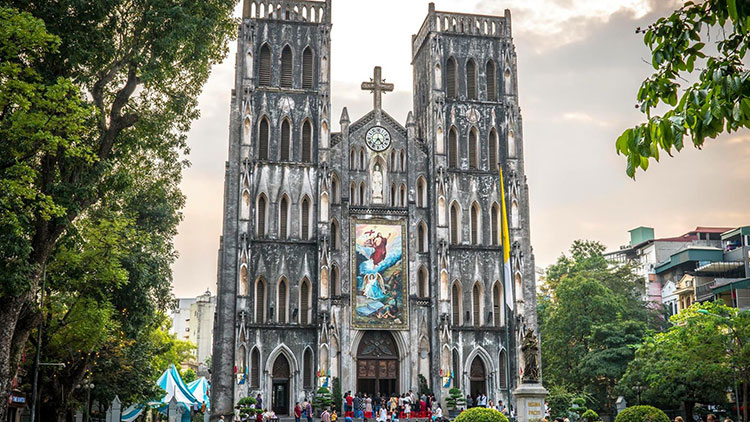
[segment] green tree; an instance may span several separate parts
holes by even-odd
[[[197,115],[197,98],[213,64],[221,60],[227,52],[227,41],[236,27],[231,15],[235,0],[189,0],[184,2],[115,0],[82,4],[74,0],[40,2],[33,0],[0,0],[0,7],[10,5],[28,14],[4,7],[0,13],[0,136],[0,211],[0,297],[3,305],[0,309],[0,419],[5,419],[9,386],[30,332],[42,320],[42,311],[35,302],[43,269],[75,224],[106,197],[116,198],[131,185],[146,181],[138,175],[152,176],[154,167],[170,168],[168,173],[178,179],[183,165],[179,154],[186,152],[185,133]],[[144,256],[129,255],[136,264]],[[157,301],[149,300],[145,307],[158,305]]]
[[[548,292],[539,301],[542,314],[540,325],[542,344],[542,361],[544,365],[545,385],[553,391],[555,386],[564,387],[570,394],[579,395],[587,393],[592,395],[595,409],[612,413],[616,386],[633,357],[635,347],[640,344],[650,322],[657,320],[656,313],[648,308],[642,298],[643,282],[630,265],[610,265],[603,256],[604,247],[599,242],[577,241],[571,247],[570,256],[562,256],[547,270]]]
[[[674,325],[664,332],[648,336],[636,352],[635,358],[630,364],[621,382],[621,390],[631,400],[635,400],[637,389],[641,388],[640,397],[642,402],[658,406],[673,408],[683,404],[686,412],[685,419],[692,420],[693,410],[695,403],[721,404],[725,399],[725,392],[731,381],[731,371],[727,356],[721,345],[726,345],[727,336],[720,328],[720,319],[709,317],[697,312],[706,308],[714,309],[716,305],[712,304],[695,305],[672,318]]]
[[[638,107],[646,115],[647,121],[625,131],[616,141],[617,152],[627,158],[627,174],[633,178],[637,169],[647,170],[651,158],[659,160],[661,150],[671,156],[673,149],[679,151],[684,147],[684,138],[686,134],[697,148],[701,148],[707,138],[712,139],[725,131],[731,132],[750,127],[750,74],[743,63],[750,41],[750,5],[747,1],[729,0],[688,1],[669,16],[660,18],[646,29],[639,28],[635,31],[643,34],[645,44],[651,51],[651,63],[655,72],[642,83],[637,95]],[[662,103],[667,106],[667,111],[660,115],[654,115],[654,109]],[[681,85],[691,77],[698,79],[684,89]]]
[[[479,407],[475,407],[464,411],[453,420],[456,422],[508,422],[508,418],[505,415],[498,411],[493,409]]]

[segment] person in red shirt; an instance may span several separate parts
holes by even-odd
[[[353,396],[350,394],[348,394],[346,398],[346,401],[347,407],[346,411],[353,411],[353,407],[352,409],[353,403]]]
[[[299,402],[297,402],[295,403],[294,412],[295,422],[300,422],[302,411]]]

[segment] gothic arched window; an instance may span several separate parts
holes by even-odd
[[[418,281],[417,279],[418,284],[417,289],[418,287],[418,296],[423,298],[428,297],[428,275],[425,266],[420,266],[418,273]]]
[[[499,383],[500,388],[503,389],[507,388],[507,359],[505,350],[501,350],[499,358],[499,367],[498,371]]]
[[[460,364],[459,355],[457,349],[453,349],[452,356],[452,369],[454,376],[454,387],[460,389],[461,381],[460,368]]]
[[[313,65],[313,55],[312,50],[309,46],[303,51],[302,74],[302,85],[303,89],[312,89],[313,87],[314,76]]]
[[[469,133],[469,167],[472,169],[478,169],[478,159],[477,136],[477,132],[475,128],[472,128]]]
[[[500,228],[501,221],[500,208],[496,203],[492,205],[491,220],[491,245],[494,246],[500,245],[501,241],[501,226]]]
[[[482,290],[479,282],[475,282],[472,293],[472,297],[473,325],[478,327],[478,326],[482,325]]]
[[[497,139],[497,133],[494,128],[490,132],[489,136],[488,149],[488,166],[490,171],[498,171],[498,158],[497,154],[498,150]]]
[[[281,161],[288,161],[290,156],[290,142],[291,134],[290,125],[288,119],[283,119],[281,126],[281,131],[280,148],[279,155]]]
[[[256,232],[257,236],[261,238],[266,236],[266,222],[267,208],[268,204],[265,194],[261,194],[258,198],[257,203],[257,210]]]
[[[426,206],[427,201],[426,198],[426,193],[427,189],[426,182],[424,177],[420,176],[417,181],[417,207],[421,208]]]
[[[466,81],[467,95],[468,99],[474,100],[477,99],[477,83],[476,85],[477,78],[476,65],[473,59],[469,59],[466,64]]]
[[[471,208],[471,244],[477,245],[481,243],[481,238],[479,229],[480,219],[480,215],[481,211],[479,205],[475,202]]]
[[[406,187],[403,183],[400,188],[400,206],[405,207],[407,206],[406,189]]]
[[[287,323],[288,319],[287,315],[288,313],[288,284],[285,278],[282,277],[279,281],[278,286],[278,299],[277,303],[278,311],[278,322],[283,324]]]
[[[331,220],[330,231],[330,241],[331,249],[336,250],[339,248],[339,225],[336,219]]]
[[[355,170],[357,169],[356,162],[356,153],[354,148],[352,148],[350,152],[350,159],[349,164],[350,170]]]
[[[366,201],[366,190],[364,182],[360,182],[359,197],[359,204],[361,205],[365,205]]]
[[[282,49],[281,58],[281,72],[280,83],[281,87],[288,88],[292,88],[293,79],[292,75],[293,63],[293,59],[292,52],[291,48],[287,45]]]
[[[289,201],[286,195],[283,195],[280,201],[279,206],[279,225],[278,223],[279,231],[279,238],[284,239],[288,238],[288,219]]]
[[[349,201],[351,205],[357,205],[357,190],[356,186],[354,182],[353,181],[350,185],[350,196]]]
[[[451,206],[450,211],[450,225],[451,243],[455,245],[456,244],[460,244],[460,213],[458,204],[454,202]]]
[[[266,317],[266,312],[265,312],[267,300],[266,301],[267,289],[267,285],[265,280],[263,277],[259,277],[256,281],[255,292],[255,323],[262,323],[266,322],[265,315]]]
[[[263,44],[260,50],[259,58],[258,75],[258,86],[271,86],[272,78],[272,69],[271,50],[268,44]]]
[[[452,287],[451,301],[452,313],[452,324],[455,326],[461,326],[461,290],[458,281],[455,281]]]
[[[260,384],[260,354],[257,348],[254,347],[251,353],[251,360],[250,383],[250,387],[258,388]]]
[[[331,204],[339,204],[341,196],[340,191],[340,185],[338,177],[336,173],[331,174]]]
[[[330,289],[333,296],[337,296],[341,294],[340,288],[339,271],[337,264],[333,264],[331,270],[331,285]]]
[[[268,157],[270,129],[268,120],[265,116],[260,120],[259,129],[258,152],[258,158],[262,160],[268,160]]]
[[[310,230],[310,202],[309,197],[305,196],[302,201],[301,205],[300,222],[301,231],[300,236],[302,240],[308,240],[310,237],[309,228]]]
[[[456,64],[455,59],[452,57],[448,59],[446,67],[446,85],[446,97],[451,98],[455,98],[456,96],[457,74],[456,76]]]
[[[302,133],[302,162],[312,162],[312,128],[309,120],[305,120],[303,124]]]
[[[486,76],[487,98],[488,101],[497,101],[496,84],[496,78],[495,65],[493,60],[489,60],[486,65]]]
[[[427,252],[428,249],[427,244],[427,226],[423,221],[418,224],[418,231],[417,242],[418,252]]]
[[[457,132],[455,128],[451,127],[449,134],[449,149],[448,164],[449,168],[454,168],[454,169],[458,168],[458,147]]]
[[[313,387],[313,362],[311,349],[307,348],[304,353],[303,364],[304,368],[303,383],[304,388],[308,389]]]
[[[503,301],[503,295],[502,286],[500,282],[496,281],[493,287],[493,307],[494,325],[499,328],[502,324],[504,306]]]
[[[310,287],[310,283],[308,279],[304,278],[300,286],[300,305],[299,316],[301,325],[306,325],[310,323],[310,304],[311,300],[310,296],[311,292]]]

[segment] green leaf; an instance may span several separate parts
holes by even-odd
[[[727,0],[727,3],[729,15],[732,20],[736,22],[738,19],[738,14],[736,0]]]

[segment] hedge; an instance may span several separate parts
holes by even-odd
[[[462,412],[455,418],[453,422],[508,422],[508,418],[503,414],[496,410],[488,408],[475,407]]]
[[[625,409],[616,416],[615,422],[670,422],[669,417],[661,410],[652,406],[642,405],[640,406],[632,406]]]

